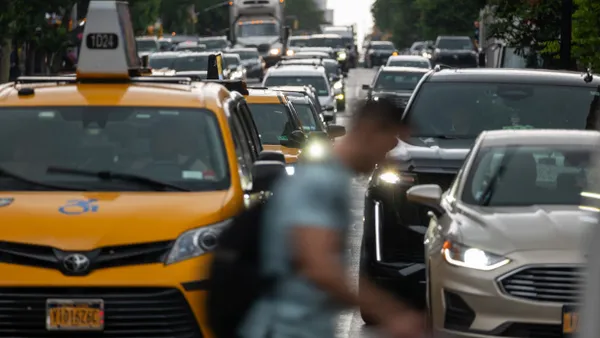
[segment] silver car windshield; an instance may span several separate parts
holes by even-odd
[[[595,149],[586,146],[568,145],[550,146],[491,147],[482,149],[474,160],[472,168],[463,188],[462,201],[468,204],[490,206],[520,206],[543,205],[581,205],[581,193],[588,185],[592,175],[589,171],[590,160],[595,153]]]

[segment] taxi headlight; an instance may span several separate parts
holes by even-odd
[[[415,179],[413,176],[407,174],[403,174],[393,171],[385,171],[379,175],[379,181],[389,184],[408,183],[410,183],[408,184],[414,183]]]
[[[488,271],[496,269],[509,263],[510,260],[504,257],[490,253],[480,249],[463,245],[448,240],[444,242],[442,250],[443,258],[450,264],[456,266],[468,268],[485,271]]]
[[[295,167],[293,166],[286,166],[286,171],[288,175],[294,175],[295,173]]]
[[[273,55],[279,55],[281,51],[280,50],[279,48],[273,48],[270,50],[270,54]]]
[[[338,55],[338,60],[341,60],[342,61],[346,59],[347,58],[347,54],[344,52],[340,52]]]
[[[188,259],[200,256],[214,250],[218,243],[218,238],[221,233],[231,222],[231,220],[227,220],[222,222],[186,231],[178,237],[165,262],[166,265],[176,263]]]

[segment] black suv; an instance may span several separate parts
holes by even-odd
[[[416,88],[404,112],[404,118],[410,127],[411,136],[390,152],[386,161],[376,167],[370,178],[365,198],[364,211],[364,226],[360,262],[360,273],[389,288],[398,295],[421,307],[425,305],[426,266],[424,259],[424,236],[431,217],[439,217],[439,208],[429,208],[407,201],[406,192],[415,184],[438,184],[444,190],[448,189],[478,134],[485,130],[534,128],[547,129],[591,129],[598,130],[600,106],[600,79],[584,74],[543,70],[514,70],[487,68],[454,70],[436,68],[425,75]]]
[[[384,65],[386,64],[389,57],[393,55],[397,52],[395,45],[391,42],[387,41],[371,41],[367,46],[365,58],[366,67],[369,68]]]
[[[439,36],[436,40],[434,47],[434,51],[431,60],[433,64],[442,64],[459,68],[475,68],[480,66],[480,54],[478,50],[470,37],[466,36]]]
[[[402,67],[382,66],[375,76],[371,84],[364,84],[362,87],[363,90],[367,90],[367,99],[374,99],[378,97],[385,97],[393,102],[399,108],[404,110],[415,88],[424,75],[431,70],[424,68]]]

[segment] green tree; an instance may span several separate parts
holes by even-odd
[[[159,18],[160,17],[162,1],[160,0],[128,0],[129,4],[130,12],[132,18],[132,22],[136,35],[141,35],[145,34],[148,26],[154,25]],[[173,1],[174,0],[170,0],[169,2]]]
[[[600,2],[592,0],[574,0],[574,4],[577,8],[573,16],[573,40],[574,44],[572,50],[573,57],[577,60],[580,65],[584,67],[591,67],[593,70],[600,71]]]

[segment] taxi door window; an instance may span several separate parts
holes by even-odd
[[[244,130],[246,131],[247,139],[249,140],[249,144],[252,149],[251,155],[254,162],[258,158],[258,154],[262,151],[262,143],[261,143],[257,128],[255,124],[250,111],[246,103],[242,101],[238,104],[238,108],[239,114],[245,126]]]
[[[235,145],[237,158],[240,171],[242,188],[245,190],[249,190],[252,180],[251,173],[252,159],[250,154],[250,150],[247,138],[246,137],[240,120],[238,115],[234,113],[231,118],[231,122],[233,137]]]

